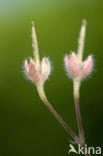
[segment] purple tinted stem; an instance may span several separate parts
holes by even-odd
[[[75,105],[77,117],[77,119],[79,131],[80,136],[84,138],[84,134],[82,126],[80,114],[79,103],[79,98],[75,96],[74,97]]]
[[[64,121],[58,114],[51,105],[45,97],[44,99],[42,99],[45,104],[52,113],[57,119],[66,130],[73,138],[76,142],[77,144],[79,141],[79,139],[76,135],[68,126]]]

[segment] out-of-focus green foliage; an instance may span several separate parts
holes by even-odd
[[[88,22],[84,54],[85,59],[91,52],[94,56],[95,68],[91,77],[83,82],[81,88],[81,93],[80,106],[83,126],[87,142],[89,146],[102,146],[103,130],[102,124],[103,114],[103,42],[103,0],[56,0],[58,1],[52,0],[21,0],[1,0],[0,3],[0,156],[39,156],[43,155],[48,156],[67,156],[69,148],[69,141],[71,138],[42,103],[39,98],[34,85],[30,82],[24,79],[23,66],[23,62],[27,57],[32,56],[31,27],[31,21],[35,21],[39,47],[41,57],[45,56],[49,56],[51,60],[53,68],[50,78],[45,85],[46,93],[50,102],[57,111],[77,134],[77,126],[74,105],[72,91],[72,81],[67,78],[63,62],[64,55],[70,53],[71,50],[76,51],[78,46],[78,38],[82,19],[86,18]]]

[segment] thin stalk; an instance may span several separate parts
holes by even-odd
[[[76,111],[77,119],[78,126],[79,132],[79,136],[81,140],[81,142],[82,140],[84,144],[84,134],[82,126],[80,113],[79,102],[79,97],[80,85],[81,79],[79,78],[75,79],[74,79],[73,83],[74,81],[74,98]],[[86,20],[84,20],[82,21],[82,25],[81,27],[79,40],[78,45],[78,52],[77,54],[79,63],[82,69],[82,64],[83,52],[85,39],[86,27],[87,23]]]
[[[51,105],[48,101],[45,94],[44,90],[43,85],[37,85],[37,89],[40,97],[41,99],[47,107],[52,113],[61,124],[72,137],[78,145],[79,142],[81,141],[79,139],[76,135],[69,127],[59,115]]]
[[[78,126],[80,139],[83,143],[84,141],[84,134],[82,126],[80,112],[79,103],[79,99],[76,97],[74,97],[75,105],[77,117]]]
[[[43,84],[38,84],[37,87],[38,93],[40,97],[43,102],[52,113],[61,124],[72,137],[75,141],[76,143],[81,145],[81,148],[82,146],[85,153],[85,144],[81,141],[81,139],[80,138],[76,136],[76,135],[69,127],[59,115],[51,105],[48,101],[45,94],[43,86]],[[85,156],[90,156],[87,151],[87,155],[86,153]]]
[[[84,134],[81,121],[81,118],[79,104],[79,94],[80,84],[80,80],[74,80],[74,97],[75,107],[76,111],[77,121],[79,132],[79,136],[82,143],[83,145],[84,141]]]

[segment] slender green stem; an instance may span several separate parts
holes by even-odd
[[[81,141],[79,139],[76,135],[69,127],[64,121],[58,114],[48,101],[45,94],[43,87],[43,85],[37,85],[37,89],[40,97],[41,99],[48,108],[56,118],[66,130],[73,138],[77,144]]]
[[[85,153],[85,144],[80,140],[81,139],[76,136],[76,135],[69,127],[64,121],[58,114],[48,101],[45,94],[43,86],[43,84],[39,84],[41,85],[37,85],[37,87],[38,93],[41,99],[47,107],[52,113],[61,124],[72,137],[75,141],[76,143],[81,145],[81,147],[83,147]],[[88,151],[87,154],[84,155],[89,156]]]
[[[84,134],[81,121],[81,118],[79,104],[79,96],[80,84],[80,80],[78,79],[79,80],[74,80],[74,98],[76,113],[78,126],[79,132],[79,136],[82,143],[83,145],[84,141]]]
[[[79,103],[79,99],[76,97],[74,97],[75,105],[77,117],[77,120],[79,132],[80,139],[83,143],[84,141],[84,134],[82,126],[80,112]]]

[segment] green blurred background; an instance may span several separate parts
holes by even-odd
[[[45,84],[45,88],[48,99],[56,110],[77,134],[78,132],[72,92],[72,82],[66,75],[64,68],[63,58],[65,54],[69,54],[71,50],[75,51],[77,50],[79,33],[82,19],[86,18],[88,22],[84,54],[84,59],[90,54],[94,55],[95,68],[91,77],[83,82],[81,88],[80,106],[83,126],[88,146],[102,146],[103,140],[103,73],[103,0],[30,0],[0,0],[0,156],[39,156],[43,155],[48,156],[68,156],[69,142],[72,139],[39,99],[35,86],[30,82],[25,79],[23,71],[23,63],[26,57],[32,56],[31,25],[31,21],[35,21],[40,53],[41,58],[44,56],[49,56],[51,60],[53,68],[50,78]]]

